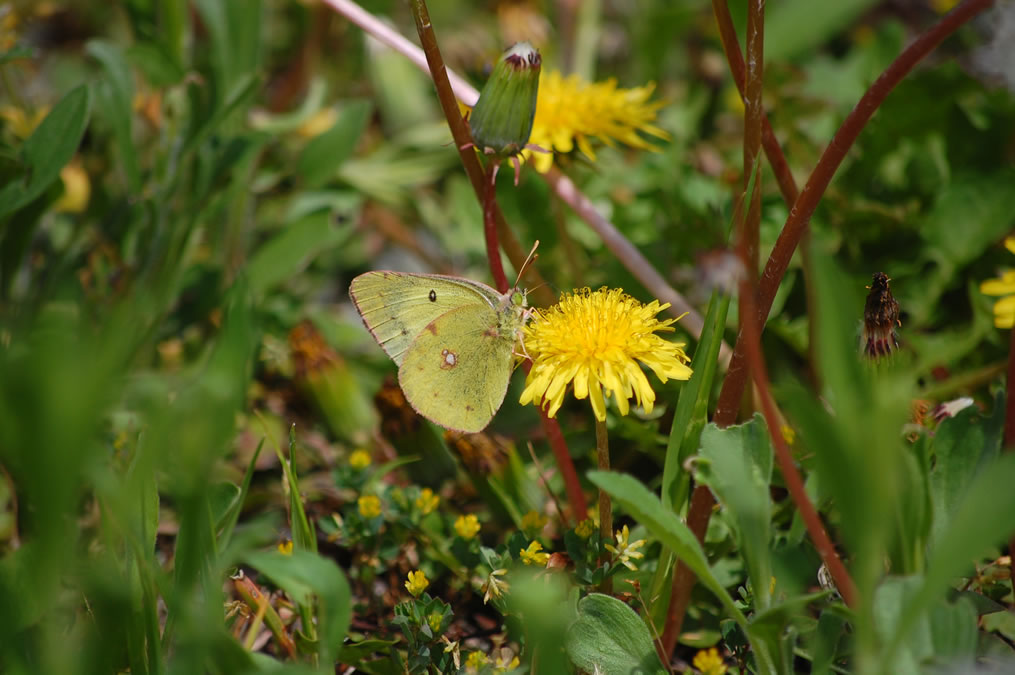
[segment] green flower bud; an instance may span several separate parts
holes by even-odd
[[[528,42],[520,42],[508,49],[498,62],[483,89],[470,117],[471,132],[476,147],[488,154],[509,157],[516,155],[524,149],[531,133],[536,107],[541,61],[540,53]]]

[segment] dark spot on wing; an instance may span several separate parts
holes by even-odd
[[[431,289],[429,293],[429,300],[432,302],[436,302],[437,298],[436,293],[434,289]]]
[[[499,332],[496,326],[491,326],[483,331],[483,337],[494,338],[498,336]]]
[[[426,330],[430,332],[434,335],[436,336],[438,333],[437,329],[434,322],[431,322],[431,323],[427,325]]]
[[[470,405],[467,404],[465,407],[466,411],[471,412],[475,409]]]
[[[405,328],[404,327],[401,331],[401,335],[406,336],[410,335],[409,334],[407,329]]]

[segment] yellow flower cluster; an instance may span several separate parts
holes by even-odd
[[[465,540],[469,540],[476,536],[480,529],[480,524],[476,515],[471,514],[467,515],[460,515],[456,520],[454,524],[454,528],[459,537]]]
[[[613,554],[615,559],[633,571],[637,571],[637,566],[631,560],[641,559],[645,554],[637,550],[645,544],[645,540],[638,540],[634,542],[629,542],[629,528],[625,524],[621,530],[615,533],[617,545],[606,544],[605,548]]]
[[[537,511],[531,510],[522,517],[521,524],[521,529],[528,531],[541,531],[546,524],[548,520],[546,517]]]
[[[706,650],[702,650],[698,651],[691,664],[704,675],[724,675],[727,671],[727,667],[720,656],[716,647],[712,647]]]
[[[420,493],[415,502],[416,508],[420,510],[424,516],[433,512],[437,507],[440,501],[440,497],[434,494],[433,490],[429,488],[423,488]]]
[[[372,460],[369,452],[363,449],[356,449],[349,457],[349,464],[353,469],[362,470],[370,466]]]
[[[526,549],[520,549],[519,553],[522,560],[526,565],[536,565],[541,567],[545,567],[550,555],[542,550],[542,545],[537,541],[532,541]]]
[[[378,497],[371,495],[365,495],[358,498],[358,510],[360,515],[364,518],[372,518],[381,515],[381,502]]]
[[[428,587],[430,583],[422,569],[408,572],[407,579],[404,585],[410,594],[417,598]]]

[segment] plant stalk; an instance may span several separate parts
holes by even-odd
[[[612,505],[609,494],[600,487],[598,498],[598,502],[600,525],[599,529],[601,541],[604,543],[612,541],[613,536]],[[599,471],[610,471],[610,462],[608,442],[608,432],[605,420],[601,421],[596,417],[595,428],[596,432],[597,462]],[[612,578],[605,578],[600,586],[601,593],[612,593]],[[610,556],[604,549],[601,553],[600,564],[609,564]]]

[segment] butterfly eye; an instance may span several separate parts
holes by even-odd
[[[429,300],[432,302],[436,302],[437,297],[436,294],[435,290],[431,289],[429,293]]]

